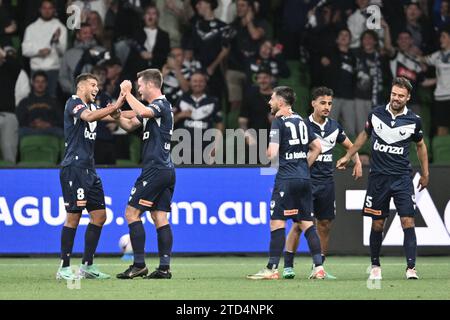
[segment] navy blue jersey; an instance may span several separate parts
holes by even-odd
[[[184,119],[181,123],[181,127],[186,129],[192,133],[195,129],[207,130],[215,127],[215,124],[222,122],[221,107],[217,98],[215,97],[204,94],[200,97],[196,98],[190,94],[186,93],[179,99],[175,109],[180,112],[183,111],[191,111],[191,117]]]
[[[324,124],[320,125],[314,121],[312,115],[305,121],[310,125],[311,129],[319,140],[322,148],[322,152],[310,169],[311,171],[311,178],[318,181],[327,182],[332,180],[334,171],[332,150],[336,145],[336,143],[341,143],[346,139],[346,135],[341,125],[336,120],[329,118],[326,119]]]
[[[173,131],[173,119],[172,106],[164,96],[160,96],[151,102],[147,107],[151,109],[154,114],[154,118],[145,118],[137,117],[143,125],[143,141],[142,158],[143,168],[159,168],[157,169],[173,168],[173,164],[171,160],[170,152],[171,144],[171,138]]]
[[[91,122],[91,123],[84,121],[80,118],[82,112],[87,109],[94,111],[100,108],[93,103],[86,105],[78,96],[74,95],[68,99],[65,106],[64,117],[65,152],[64,158],[61,163],[61,166],[67,166],[71,165],[84,168],[94,168],[94,147],[96,136],[97,122]]]
[[[395,116],[389,111],[389,103],[386,107],[382,106],[374,109],[370,112],[366,124],[365,129],[368,135],[371,136],[371,143],[372,151],[370,172],[378,173],[386,175],[399,175],[408,174],[412,171],[409,159],[409,147],[411,141],[418,142],[422,140],[423,135],[420,117],[415,114],[406,107],[403,113]]]
[[[270,133],[270,142],[279,143],[279,167],[276,179],[295,179],[299,178],[308,179],[310,178],[310,173],[307,161],[307,154],[309,150],[309,143],[316,139],[316,138],[309,126],[298,114],[295,113],[288,117],[280,117],[273,120]]]

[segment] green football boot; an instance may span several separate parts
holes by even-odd
[[[56,275],[56,279],[59,280],[73,280],[77,279],[77,278],[70,266],[66,267],[60,267],[57,272]]]
[[[282,275],[284,279],[293,279],[295,276],[295,272],[293,268],[291,267],[286,267],[288,268],[284,268],[283,273]]]
[[[97,266],[93,264],[91,265],[86,265],[82,264],[81,266],[80,264],[79,274],[81,279],[99,279],[101,280],[105,279],[109,279],[111,276],[98,270]]]

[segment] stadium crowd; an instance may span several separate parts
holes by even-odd
[[[52,0],[35,1],[19,0],[0,0],[0,165],[29,164],[43,159],[26,160],[26,152],[33,152],[32,141],[49,145],[46,139],[28,139],[42,136],[63,139],[63,116],[65,101],[75,92],[74,79],[81,73],[92,72],[100,79],[97,104],[103,107],[118,98],[121,82],[126,79],[134,80],[138,71],[149,68],[161,68],[164,78],[163,92],[174,107],[176,128],[207,130],[213,128],[269,129],[271,120],[269,102],[273,88],[280,84],[292,86],[298,95],[297,111],[304,116],[310,113],[309,92],[313,87],[326,86],[334,90],[332,117],[341,121],[348,135],[353,139],[363,128],[369,112],[375,106],[386,103],[392,78],[398,76],[407,77],[415,87],[408,106],[423,117],[427,143],[440,138],[449,145],[450,107],[450,0],[272,0]],[[139,145],[138,132],[129,136],[113,122],[99,121],[95,155],[97,164],[129,164],[140,160],[131,154]],[[55,164],[60,159],[59,155],[49,160]],[[80,17],[80,24],[75,23],[77,13]],[[70,17],[66,12],[75,12]]]

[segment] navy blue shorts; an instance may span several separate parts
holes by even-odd
[[[292,219],[295,221],[299,221],[304,220],[309,221],[313,221],[312,206],[312,196],[310,180],[300,179],[291,179],[281,180],[275,180],[274,188],[270,205],[271,211],[271,220],[283,220]]]
[[[313,182],[312,183],[313,212],[316,219],[321,220],[331,220],[335,219],[335,188],[334,181],[325,183]]]
[[[171,211],[171,202],[174,191],[175,183],[175,169],[159,169],[151,168],[149,169],[144,169],[136,181],[130,195],[128,205],[142,211],[156,211],[154,210],[169,212]]]
[[[414,189],[411,177],[407,175],[398,176],[374,174],[369,174],[367,191],[363,209],[363,215],[371,217],[374,219],[383,219],[389,216],[389,205],[392,197],[394,200],[394,204],[400,217],[413,217],[415,214],[415,196]]]
[[[102,183],[99,177],[94,169],[89,169],[72,166],[61,167],[60,174],[60,180],[64,201],[65,208],[68,213],[80,213],[86,208],[90,212],[96,210],[105,209],[104,193]]]

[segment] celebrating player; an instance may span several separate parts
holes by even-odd
[[[338,142],[346,149],[349,150],[353,144],[347,136],[339,123],[335,120],[328,117],[332,107],[333,91],[325,87],[318,87],[312,93],[312,106],[314,110],[306,121],[310,126],[314,133],[321,143],[322,152],[311,167],[311,180],[313,204],[313,211],[317,220],[316,224],[321,246],[322,263],[325,263],[325,258],[328,248],[329,235],[331,228],[331,224],[335,217],[335,190],[333,176],[333,167],[332,163],[333,159],[332,151]],[[294,262],[294,256],[298,246],[301,231],[296,222],[292,226],[287,238],[284,256],[285,260],[285,264],[283,272],[283,278],[287,279],[291,279],[295,277],[295,273],[293,268]],[[353,175],[356,179],[362,176],[362,167],[357,152],[353,158],[355,165],[353,171]],[[336,279],[330,274],[326,272],[326,278],[331,279]]]
[[[417,246],[414,221],[415,211],[415,192],[411,177],[412,168],[408,157],[410,142],[415,142],[417,147],[417,153],[421,166],[421,176],[418,184],[419,192],[423,190],[428,184],[429,176],[427,149],[423,139],[421,118],[405,107],[410,98],[412,86],[407,79],[399,77],[394,79],[391,90],[390,101],[386,106],[377,107],[370,112],[365,128],[358,136],[353,146],[347,152],[345,156],[339,159],[336,166],[344,170],[350,159],[364,144],[370,135],[372,149],[370,173],[368,180],[368,186],[362,215],[372,217],[372,227],[370,236],[371,268],[369,280],[381,280],[380,252],[384,227],[386,219],[389,215],[389,204],[392,196],[399,216],[404,233],[404,248],[407,262],[406,279],[418,279],[415,267]]]
[[[70,267],[70,257],[72,252],[76,231],[83,208],[87,209],[90,215],[90,222],[85,233],[85,245],[80,272],[80,277],[85,278],[106,279],[111,277],[99,271],[93,263],[93,257],[97,247],[103,225],[106,219],[106,215],[102,183],[95,170],[94,161],[94,145],[96,137],[97,121],[105,118],[109,115],[118,116],[116,111],[123,103],[125,97],[120,97],[114,106],[110,105],[101,109],[93,103],[98,92],[97,79],[93,74],[81,74],[76,79],[77,92],[66,103],[64,114],[65,155],[61,164],[60,179],[67,216],[61,235],[61,264],[56,275],[57,279],[73,280],[76,276]]]
[[[125,271],[116,276],[121,279],[131,279],[137,277],[145,277],[149,279],[169,279],[173,276],[170,271],[170,260],[173,238],[171,228],[167,218],[167,213],[171,210],[170,206],[175,184],[175,170],[170,156],[171,140],[173,128],[173,115],[171,105],[161,92],[162,82],[162,73],[156,69],[148,69],[138,73],[138,91],[144,101],[148,102],[147,107],[131,94],[132,83],[127,80],[121,83],[121,95],[125,96],[126,100],[136,114],[131,120],[121,116],[118,121],[121,127],[129,132],[143,125],[143,142],[142,157],[143,167],[142,172],[136,181],[131,193],[125,215],[128,223],[130,236],[134,255],[134,263]],[[158,268],[147,276],[148,272],[144,258],[145,232],[140,216],[149,209],[157,231],[160,264]]]
[[[280,153],[279,168],[275,181],[271,202],[271,217],[270,226],[271,234],[269,260],[267,267],[255,274],[248,275],[247,278],[256,280],[263,279],[279,279],[278,266],[285,242],[285,227],[287,219],[295,219],[300,229],[305,232],[313,259],[314,267],[311,278],[323,279],[326,275],[322,265],[320,242],[313,222],[312,207],[312,199],[309,168],[321,152],[321,144],[304,120],[297,114],[292,111],[292,106],[295,101],[295,93],[291,88],[282,86],[275,88],[270,101],[271,113],[275,115],[270,132],[270,142],[267,153],[269,159],[273,159]]]

